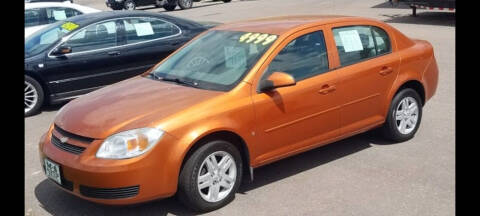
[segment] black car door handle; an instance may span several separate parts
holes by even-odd
[[[112,52],[108,52],[108,55],[112,56],[116,56],[120,55],[120,51],[110,51]]]

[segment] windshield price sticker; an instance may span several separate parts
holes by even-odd
[[[62,23],[61,27],[66,30],[71,31],[79,27],[80,26],[72,22],[67,22],[63,24]]]
[[[277,35],[272,35],[264,33],[265,34],[258,33],[248,32],[250,33],[246,33],[239,38],[239,42],[249,43],[258,44],[260,43],[265,46],[266,45],[272,42],[276,39],[277,39]]]

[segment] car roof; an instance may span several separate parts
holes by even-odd
[[[25,3],[25,9],[34,8],[52,7],[67,7],[72,5],[72,3],[68,2],[33,2],[31,3]]]
[[[81,25],[86,25],[103,20],[119,18],[128,17],[137,17],[137,16],[141,17],[145,16],[163,18],[168,20],[177,19],[181,19],[167,15],[158,13],[142,11],[135,10],[131,11],[122,10],[120,11],[104,11],[93,13],[80,15],[68,18],[64,21],[69,21],[74,22]]]
[[[305,27],[311,25],[321,25],[339,22],[358,21],[375,21],[371,19],[358,17],[337,15],[296,15],[292,16],[269,17],[265,18],[248,20],[237,22],[230,23],[218,26],[213,29],[218,30],[243,31],[246,32],[255,32],[273,34],[280,35],[288,31],[293,29]]]

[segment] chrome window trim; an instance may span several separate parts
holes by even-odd
[[[104,20],[90,24],[77,30],[76,32],[64,37],[49,51],[47,56],[50,58],[57,58],[57,56],[52,56],[51,53],[58,47],[62,44],[66,42],[72,37],[77,34],[84,29],[96,24],[101,23],[107,22],[115,20],[125,19],[146,18],[151,18],[160,20],[164,22],[169,23],[178,28],[179,32],[176,34],[169,36],[154,39],[130,44],[119,45],[111,47],[84,51],[73,53],[65,54],[66,57],[73,56],[81,54],[95,52],[99,51],[112,49],[117,48],[145,43],[147,43],[159,40],[166,39],[178,36],[182,34],[182,29],[173,23],[160,18],[152,17],[144,16],[146,17],[128,17],[116,18]]]

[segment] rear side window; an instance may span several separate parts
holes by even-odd
[[[266,72],[263,76],[264,79],[274,72],[284,72],[291,75],[298,81],[326,72],[329,68],[328,63],[327,52],[323,33],[321,30],[316,32],[310,33],[299,37],[292,41],[282,49],[270,64]]]
[[[46,8],[47,22],[49,23],[53,23],[62,20],[64,20],[70,17],[75,16],[82,14],[80,11],[70,8],[58,7],[54,7],[52,8]]]
[[[109,21],[91,25],[75,34],[63,45],[72,47],[72,53],[100,49],[105,48],[112,47],[117,45],[117,30],[115,21]]]
[[[25,10],[25,27],[29,27],[34,26],[41,25],[41,10],[43,9],[37,8],[35,9],[31,9]]]
[[[381,55],[387,53],[389,53],[391,50],[391,45],[390,40],[388,35],[384,30],[377,27],[373,27],[373,25],[371,28],[374,36],[377,48],[377,55]]]
[[[345,27],[334,28],[333,31],[334,37],[340,60],[342,66],[353,64],[373,57],[391,52],[390,40],[386,32],[378,27],[368,26],[349,26]]]
[[[132,18],[123,20],[125,28],[127,44],[129,44],[141,42],[172,36],[180,33],[180,29],[175,25],[165,21],[153,18]]]

